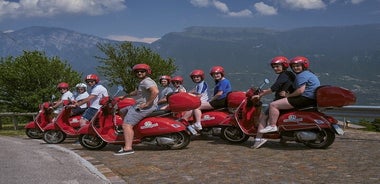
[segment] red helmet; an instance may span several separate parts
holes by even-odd
[[[150,75],[151,73],[151,69],[149,65],[145,64],[138,64],[134,65],[132,69],[134,73],[136,70],[144,70],[148,72],[146,73]]]
[[[97,84],[99,81],[99,77],[95,74],[90,74],[86,76],[85,79],[86,83],[88,80],[94,80]]]
[[[273,66],[275,64],[280,64],[282,65],[284,70],[286,70],[289,66],[289,61],[286,57],[282,56],[278,56],[272,59],[270,64]]]
[[[65,82],[62,82],[57,85],[57,89],[68,89],[69,88],[69,84]]]
[[[195,76],[200,76],[203,81],[205,77],[204,72],[203,70],[197,69],[195,70],[193,70],[190,74],[190,78],[194,77]]]
[[[309,65],[309,60],[305,57],[302,56],[298,56],[290,60],[290,65],[295,64],[302,64],[304,70],[307,69],[308,69]]]
[[[183,78],[180,76],[176,76],[172,78],[171,81],[173,85],[175,82],[180,82],[178,83],[183,84]]]
[[[220,66],[213,66],[210,71],[210,75],[213,75],[215,73],[221,73],[223,77],[224,75],[224,68]]]
[[[162,82],[160,81],[164,79],[168,81],[169,84],[171,80],[171,77],[167,75],[164,75],[160,77],[159,82]]]

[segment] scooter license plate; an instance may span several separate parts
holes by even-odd
[[[343,135],[344,133],[343,129],[337,124],[334,124],[332,125],[334,129],[338,135]]]

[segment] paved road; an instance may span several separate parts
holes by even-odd
[[[380,183],[380,133],[348,129],[344,136],[338,136],[329,149],[310,149],[301,144],[295,143],[280,144],[277,140],[271,140],[260,149],[254,150],[248,147],[253,143],[249,141],[240,145],[231,145],[218,138],[200,137],[193,140],[185,150],[163,150],[155,147],[142,145],[135,146],[135,155],[114,156],[113,152],[121,147],[114,145],[110,145],[99,151],[91,151],[83,149],[80,145],[74,145],[67,143],[61,145],[74,151],[91,162],[97,167],[106,167],[104,174],[114,183],[216,183],[290,183],[294,184],[313,183],[329,184],[342,183]]]
[[[219,183],[289,183],[293,184],[324,183],[334,184],[347,183],[380,183],[380,133],[370,132],[350,129],[342,136],[338,136],[329,149],[310,149],[298,143],[290,143],[283,145],[276,140],[271,140],[260,149],[254,150],[249,148],[252,142],[236,145],[227,144],[219,138],[209,137],[196,137],[185,150],[164,150],[156,147],[141,145],[135,146],[135,154],[120,156],[113,155],[114,151],[121,147],[114,145],[109,145],[98,151],[89,151],[76,144],[71,144],[76,140],[70,139],[59,145],[76,153],[88,161],[113,184],[134,183]],[[34,144],[35,140],[22,139],[23,144]],[[29,173],[24,176],[30,176],[29,172],[33,173],[37,171],[25,170],[17,173]],[[51,150],[48,145],[42,144],[42,150]],[[66,178],[66,184],[77,179],[80,184],[79,178],[73,179]],[[61,159],[53,157],[58,160],[49,162],[57,162],[66,163]],[[11,159],[11,157],[0,157],[3,163],[3,158]],[[16,176],[8,177],[8,179],[15,179]],[[42,166],[36,162],[36,167]],[[37,154],[45,154],[38,151]],[[0,174],[4,173],[2,168]],[[28,151],[32,153],[37,151]]]
[[[80,157],[75,153],[63,147],[54,145],[48,145],[39,140],[33,140],[26,138],[21,138],[0,136],[0,184],[43,184],[47,183],[56,184],[91,184],[110,183],[110,181],[87,161]]]

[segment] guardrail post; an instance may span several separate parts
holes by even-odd
[[[14,125],[14,130],[18,130],[18,125],[17,116],[13,115],[12,117],[12,121]]]

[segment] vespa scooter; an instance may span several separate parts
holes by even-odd
[[[135,102],[132,98],[126,98],[122,99],[118,98],[102,98],[101,103],[102,107],[96,116],[91,121],[89,125],[82,127],[79,131],[80,134],[79,139],[80,144],[85,148],[92,150],[98,150],[104,148],[108,143],[113,144],[124,144],[124,140],[123,131],[121,127],[123,123],[123,119],[119,113],[119,110],[127,106],[132,106]],[[181,149],[186,147],[190,142],[190,136],[186,129],[186,126],[179,122],[174,115],[174,111],[166,110],[158,110],[160,111],[155,111],[147,117],[143,118],[138,124],[134,126],[134,137],[133,144],[141,143],[163,147],[169,149]],[[200,102],[199,98],[193,98],[181,92],[178,103],[182,104],[181,110],[190,108],[194,109],[200,106]]]
[[[356,98],[354,94],[347,89],[339,87],[325,85],[327,86],[320,86],[316,91],[316,95],[317,105],[301,109],[292,109],[281,112],[277,122],[278,132],[264,134],[263,137],[270,139],[281,139],[281,142],[292,141],[301,143],[311,148],[317,148],[322,149],[327,148],[335,141],[335,135],[343,135],[344,131],[340,127],[336,119],[323,113],[322,110],[340,107],[353,104],[356,102]],[[235,113],[235,120],[238,125],[245,134],[255,137],[257,133],[257,122],[261,110],[262,104],[260,101],[252,101],[251,98],[254,94],[258,94],[264,85],[270,81],[266,79],[262,85],[258,89],[250,88],[247,93],[247,97],[239,106]]]

